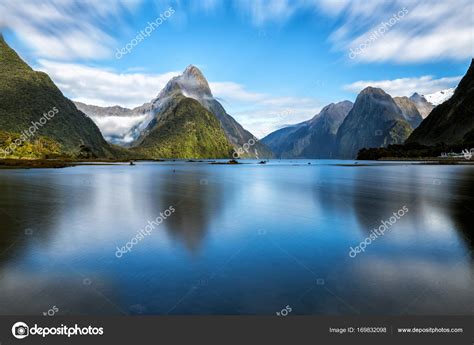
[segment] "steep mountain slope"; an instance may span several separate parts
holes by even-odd
[[[9,133],[24,133],[30,130],[34,135],[23,141],[23,145],[39,136],[51,139],[60,145],[59,153],[73,155],[106,157],[113,155],[113,150],[104,139],[94,122],[76,108],[72,102],[66,98],[46,74],[32,70],[17,54],[14,50],[9,47],[0,34],[0,130]]]
[[[418,143],[424,145],[434,145],[439,143],[454,144],[462,142],[467,134],[474,130],[474,58],[466,74],[462,79],[451,98],[445,102],[437,106],[413,133],[408,138],[407,143]]]
[[[150,158],[227,158],[232,156],[232,147],[228,141],[216,117],[195,100],[178,94],[161,112],[159,121],[142,137],[133,150]]]
[[[389,144],[403,143],[413,129],[404,116],[402,111],[397,105],[390,95],[386,94],[382,89],[377,88],[367,87],[359,93],[353,107],[339,128],[336,139],[337,153],[337,158],[351,159],[355,158],[359,150],[363,148],[387,146]]]
[[[401,111],[403,116],[412,127],[414,129],[419,126],[419,125],[423,120],[423,118],[418,110],[416,104],[407,97],[394,97],[393,99]]]
[[[419,93],[414,93],[413,95],[408,98],[414,103],[423,119],[427,117],[434,107],[434,105],[427,101],[425,97],[418,94]]]
[[[276,158],[288,158],[291,156],[289,152],[293,151],[295,142],[289,140],[289,138],[293,136],[297,141],[299,136],[299,135],[294,136],[294,134],[300,131],[304,131],[308,126],[307,121],[305,122],[290,126],[279,129],[269,134],[262,139],[261,142],[271,149],[273,153]]]
[[[296,125],[280,129],[268,135],[262,140],[274,153],[279,158],[334,158],[335,143],[337,131],[340,126],[352,107],[352,102],[348,101],[344,101],[336,104],[332,103],[322,109],[320,113],[310,120],[304,122]]]
[[[195,99],[204,107],[216,116],[227,138],[236,151],[252,139],[255,140],[255,137],[241,126],[238,122],[229,115],[218,101],[214,99],[208,83],[204,76],[197,67],[190,65],[185,70],[182,75],[172,78],[154,100],[150,104],[151,113],[155,114],[153,119],[148,125],[143,135],[138,138],[136,142],[141,141],[143,136],[158,123],[162,115],[163,110],[168,108],[168,103],[175,103],[174,99],[179,95]],[[242,156],[255,157],[269,157],[273,154],[266,146],[257,141],[255,145],[251,146],[248,153]]]

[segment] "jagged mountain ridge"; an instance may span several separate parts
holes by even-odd
[[[320,113],[309,120],[296,125],[291,126],[280,129],[266,136],[262,141],[265,144],[271,149],[278,158],[334,158],[335,141],[338,128],[351,109],[353,104],[349,101],[343,101],[336,104],[332,103],[323,108]]]
[[[189,65],[181,75],[172,78],[152,101],[134,109],[129,109],[117,106],[109,107],[101,107],[88,105],[78,102],[78,107],[91,117],[102,130],[108,132],[107,125],[119,129],[124,120],[119,117],[129,117],[132,124],[127,130],[123,129],[120,133],[105,133],[106,138],[113,143],[128,147],[133,147],[139,145],[143,139],[159,122],[163,112],[167,110],[171,104],[176,105],[174,98],[180,95],[197,100],[202,106],[215,115],[224,131],[227,138],[234,148],[234,151],[242,152],[241,148],[245,144],[255,142],[241,157],[272,157],[272,152],[248,131],[243,128],[233,117],[229,115],[221,104],[213,97],[212,92],[206,79],[200,70],[195,66]]]
[[[414,103],[423,119],[426,118],[433,109],[434,105],[427,101],[425,97],[415,92],[415,93],[408,98]]]

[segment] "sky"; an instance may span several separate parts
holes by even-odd
[[[101,106],[116,105],[132,108],[152,100],[170,78],[179,74],[190,64],[196,65],[208,79],[214,95],[234,118],[259,138],[281,127],[310,119],[329,103],[355,99],[358,92],[368,85],[381,87],[392,96],[410,96],[414,91],[424,95],[455,86],[466,71],[474,54],[474,2],[470,0],[395,0],[391,1],[309,0],[131,0],[123,1],[101,0],[0,0],[0,28],[9,44],[35,69],[47,72],[64,94],[74,100]]]

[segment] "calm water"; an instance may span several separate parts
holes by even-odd
[[[368,166],[337,166],[335,161],[276,161],[268,165],[249,164],[234,166],[179,162],[157,163],[140,163],[136,166],[84,166],[62,169],[0,170],[0,314],[41,314],[56,305],[60,314],[273,314],[289,306],[294,314],[470,314],[474,309],[473,217],[474,213],[474,166],[443,166],[388,164]],[[349,257],[349,248],[356,246],[386,219],[406,205],[408,212],[354,258]],[[116,251],[171,205],[176,211],[120,258],[116,258]]]

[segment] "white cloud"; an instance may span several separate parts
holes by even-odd
[[[350,49],[356,49],[369,38],[372,32],[380,26],[382,22],[388,22],[393,15],[406,8],[408,13],[389,29],[385,35],[370,44],[356,61],[363,62],[376,62],[393,61],[399,63],[412,63],[445,59],[462,60],[474,56],[474,23],[473,19],[474,3],[470,0],[395,0],[391,1],[375,0],[354,1],[346,0],[235,0],[236,7],[244,16],[249,17],[254,25],[261,26],[271,23],[283,24],[296,15],[305,12],[317,12],[326,14],[342,23],[333,31],[329,37],[334,49],[343,53],[349,58]]]
[[[409,13],[389,29],[387,33],[370,44],[363,54],[359,55],[356,61],[363,62],[376,62],[393,61],[399,63],[412,63],[442,59],[460,60],[469,58],[474,55],[473,11],[474,7],[472,0],[395,0],[391,1],[375,0],[354,1],[346,0],[233,0],[233,7],[256,26],[260,27],[269,24],[283,24],[300,13],[326,14],[340,24],[328,38],[334,49],[349,57],[350,49],[359,47],[382,22],[386,22],[396,13],[405,7]],[[9,27],[40,56],[53,59],[98,58],[112,57],[114,49],[121,45],[113,37],[115,33],[104,28],[120,28],[125,26],[123,20],[124,15],[138,7],[142,0],[107,1],[83,0],[24,0],[20,1],[0,0],[0,28]],[[212,13],[225,7],[224,0],[207,0],[191,2],[176,0],[154,0],[158,6],[172,5],[180,8],[172,25],[185,25],[188,11],[198,11]]]
[[[242,102],[251,102],[260,101],[266,98],[267,95],[260,93],[255,93],[245,90],[245,87],[237,83],[231,82],[210,82],[210,87],[215,97],[224,99],[231,102],[235,101]]]
[[[268,22],[279,23],[284,22],[294,15],[304,2],[296,0],[235,0],[235,7],[243,14],[251,19],[254,25],[260,26]]]
[[[310,119],[322,109],[321,103],[316,100],[310,99],[302,99],[294,98],[293,101],[287,100],[287,104],[275,99],[281,105],[270,107],[265,105],[266,102],[258,104],[251,108],[239,110],[232,107],[226,107],[227,111],[243,125],[247,129],[251,131],[257,138],[261,138],[280,128],[299,123]]]
[[[144,122],[148,123],[150,115],[145,113],[144,115],[132,116],[109,116],[105,117],[101,116],[89,116],[97,125],[106,139],[110,141],[116,141],[122,143],[129,143],[136,139],[136,135],[132,135],[135,133],[131,133],[131,129],[143,123]]]
[[[115,39],[102,29],[100,24],[119,25],[121,15],[134,8],[140,0],[110,1],[80,0],[49,0],[45,1],[27,0],[16,1],[0,0],[0,29],[5,27],[11,30],[33,49],[38,56],[61,59],[88,58],[102,58],[111,56]]]
[[[117,73],[113,71],[79,64],[68,63],[64,63],[41,59],[37,68],[38,69],[47,73],[63,92],[71,99],[85,103],[101,106],[107,106],[118,105],[129,108],[139,106],[153,99],[171,78],[182,72],[170,72],[162,74],[128,73]]]
[[[214,96],[222,102],[226,110],[230,114],[245,128],[251,131],[256,137],[260,138],[278,129],[288,125],[298,123],[310,119],[322,109],[321,104],[318,100],[311,98],[280,96],[276,96],[264,93],[252,92],[246,89],[245,86],[232,82],[211,82],[210,86]]]
[[[339,8],[340,15],[343,19],[343,24],[331,34],[330,39],[335,49],[346,53],[349,58],[350,49],[357,49],[369,39],[374,30],[380,28],[383,22],[387,22],[402,9],[406,8],[407,14],[401,17],[394,25],[390,26],[384,35],[370,42],[364,50],[355,60],[362,62],[380,62],[391,61],[399,63],[412,63],[445,59],[461,60],[472,57],[474,53],[473,15],[474,3],[470,0],[443,0],[439,1],[423,0],[415,2],[408,0],[397,0],[393,1],[378,1],[348,2]]]
[[[463,76],[449,77],[435,79],[431,76],[421,76],[423,77],[411,78],[402,78],[390,80],[381,80],[377,81],[373,80],[362,80],[344,86],[344,89],[358,94],[363,89],[369,86],[382,88],[386,92],[392,96],[411,96],[414,92],[418,92],[420,94],[430,94],[445,89],[457,86],[462,77]]]

